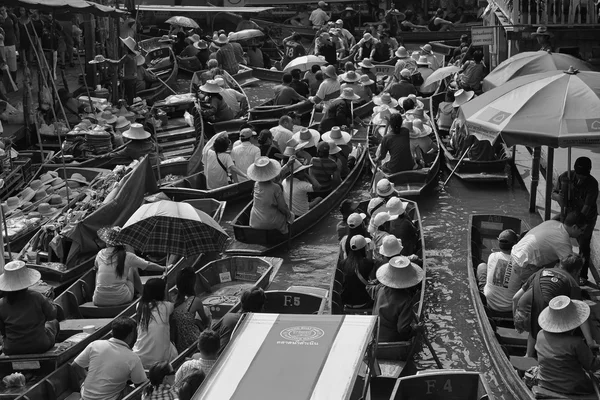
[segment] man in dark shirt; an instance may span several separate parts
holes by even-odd
[[[575,162],[574,167],[574,171],[567,171],[560,175],[558,179],[558,187],[554,189],[552,196],[554,200],[558,201],[561,206],[561,214],[557,217],[562,221],[568,212],[573,211],[579,211],[585,216],[587,227],[583,234],[577,238],[581,255],[584,257],[584,264],[581,273],[581,283],[586,284],[590,262],[591,244],[591,239],[596,223],[598,214],[597,203],[598,195],[599,191],[598,186],[598,181],[590,174],[592,166],[591,160],[587,157],[579,157]]]
[[[301,40],[301,34],[293,33],[292,35],[283,39],[284,49],[284,56],[281,63],[282,68],[286,66],[290,61],[298,57],[306,55],[306,50],[300,42]]]
[[[18,41],[20,37],[19,28],[19,24],[16,16],[12,13],[7,12],[6,5],[0,5],[0,18],[3,22],[0,27],[4,30],[4,58],[14,81],[17,82],[17,59],[16,50],[18,46]]]
[[[411,94],[417,95],[417,91],[411,81],[411,71],[405,68],[401,71],[400,76],[400,81],[393,83],[390,87],[388,91],[393,98],[397,100],[403,97],[407,97]]]
[[[398,113],[390,115],[390,121],[388,125],[388,133],[384,136],[380,145],[379,154],[376,160],[376,165],[383,161],[388,153],[390,154],[390,160],[380,167],[385,173],[395,173],[414,169],[414,161],[410,149],[410,134],[407,128],[402,126],[402,116]]]
[[[293,79],[290,85],[291,89],[292,88],[300,95],[307,98],[309,95],[309,88],[306,82],[302,81],[301,80],[301,73],[300,69],[294,69],[291,71],[291,75]]]
[[[322,133],[329,131],[335,126],[351,126],[353,122],[352,109],[352,103],[361,100],[359,96],[355,94],[353,88],[344,88],[338,98],[331,102],[327,109],[319,127],[319,131]]]
[[[275,105],[288,105],[296,103],[300,101],[306,100],[306,98],[297,93],[291,86],[293,80],[291,74],[285,73],[282,78],[282,84],[277,86],[274,88],[275,96]]]
[[[389,39],[389,31],[386,30],[381,33],[380,37],[380,41],[375,45],[370,55],[371,59],[376,62],[384,62],[389,60],[394,57],[394,53],[390,44]]]
[[[316,46],[316,54],[324,57],[328,64],[333,65],[337,65],[337,55],[336,48],[331,39],[331,36],[326,31],[320,35],[319,39],[318,39],[320,43]]]
[[[62,33],[62,26],[54,20],[52,14],[45,11],[40,12],[40,17],[38,21],[34,21],[34,26],[40,39],[43,51],[49,66],[53,74],[53,79],[57,79],[56,71],[58,42],[59,37]]]
[[[329,155],[330,145],[326,142],[320,142],[317,148],[317,155],[311,159],[311,167],[309,171],[310,175],[318,182],[319,186],[318,191],[324,194],[331,191],[340,184],[341,180],[340,169],[337,163],[330,158]]]

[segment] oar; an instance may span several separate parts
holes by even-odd
[[[455,167],[451,172],[446,180],[443,184],[442,187],[445,187],[448,182],[458,168],[462,162],[473,146],[472,144],[465,152],[460,159]]]
[[[413,318],[421,329],[420,330],[420,335],[423,340],[431,353],[434,360],[438,368],[439,369],[443,369],[443,366],[440,360],[432,346],[431,343],[427,337],[426,332],[426,330],[423,322],[419,320],[417,316],[414,311],[410,312],[412,313]],[[415,348],[410,350],[415,351],[416,347],[415,345]]]
[[[157,80],[170,90],[170,91],[174,93],[172,94],[178,95],[178,93],[172,89],[169,85],[157,76],[156,75]]]
[[[290,182],[289,204],[290,213],[293,215],[292,211],[293,197],[293,180],[294,166],[295,160],[293,160],[290,164],[290,176],[289,174]],[[288,248],[291,248],[292,234],[292,223],[288,223]]]

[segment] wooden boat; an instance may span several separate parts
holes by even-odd
[[[437,145],[437,153],[434,159],[427,167],[414,170],[400,172],[392,174],[387,174],[375,165],[375,154],[379,145],[369,145],[369,161],[371,172],[374,174],[370,191],[372,195],[376,195],[376,186],[379,181],[384,178],[388,179],[393,185],[398,196],[403,197],[414,197],[419,196],[437,185],[437,177],[441,167],[441,161],[444,156],[437,140],[437,135],[431,133],[432,139]],[[373,138],[378,138],[377,143],[382,139],[378,131],[379,127],[373,126],[372,133],[368,137],[369,141]]]
[[[270,290],[265,292],[266,298],[266,302],[264,308],[264,313],[291,314],[299,315],[304,314],[323,314],[327,303],[328,295],[328,291],[324,289],[300,286],[293,286],[285,290]]]
[[[283,234],[277,230],[266,230],[254,229],[248,226],[251,210],[253,205],[252,201],[239,213],[232,224],[234,231],[235,239],[226,250],[226,254],[259,255],[264,255],[287,242],[289,238],[295,238],[308,230],[325,217],[346,197],[362,173],[367,151],[360,145],[362,150],[358,156],[354,167],[340,185],[308,212],[295,220],[290,226],[291,234]]]
[[[450,30],[441,32],[439,31],[400,31],[397,36],[397,39],[400,45],[409,44],[419,44],[428,43],[434,41],[440,41],[459,40],[462,35],[471,35],[471,27],[475,26],[476,27],[481,26],[481,22],[473,22],[471,23],[456,25],[455,30]],[[363,32],[358,32],[358,28],[356,33],[362,36]],[[375,24],[379,24],[377,23],[368,23],[364,25]]]
[[[269,31],[271,36],[282,39],[291,35],[295,32],[301,35],[306,38],[312,39],[315,37],[316,31],[312,26],[295,26],[290,24],[274,22],[255,18],[251,18],[251,20],[260,26],[260,27]]]
[[[243,289],[254,287],[259,287],[266,289],[272,281],[282,263],[280,258],[238,257],[213,261],[196,271],[196,291],[203,300],[204,304],[211,305],[211,310],[214,320],[220,319],[225,313],[233,308],[239,308],[239,295]],[[69,395],[79,392],[80,387],[73,373],[72,368],[68,362],[34,385],[22,391],[22,399],[39,400],[58,400],[67,399]],[[91,335],[94,339],[87,338],[77,344],[77,348],[80,352],[93,340],[102,338],[107,339],[109,335],[111,318],[106,318],[104,327]],[[173,362],[174,366],[178,367],[197,349],[195,344],[179,355]],[[175,285],[176,273],[188,264],[180,262],[177,268],[169,272],[167,285],[171,288]],[[137,300],[121,312],[118,316],[134,316]],[[140,399],[145,385],[141,385],[132,393],[125,398],[129,399]],[[72,358],[78,353],[71,353]],[[195,263],[190,265],[197,266],[197,259]],[[171,290],[171,296],[175,293]]]
[[[250,116],[249,121],[256,120],[277,119],[284,115],[286,115],[292,111],[304,115],[310,113],[314,107],[313,103],[307,100],[291,105],[274,105],[274,99],[271,99],[258,106],[254,107],[249,110]]]
[[[246,70],[251,70],[252,72],[251,76],[256,79],[262,81],[268,81],[280,83],[282,82],[282,78],[286,71],[275,70],[264,68],[256,67],[252,67],[241,65],[241,69]]]
[[[192,185],[192,181],[188,179],[179,185],[180,187],[162,187],[161,190],[169,197],[177,201],[192,200],[196,199],[209,198],[221,201],[237,201],[249,197],[252,193],[254,182],[250,180],[242,182],[233,183],[217,189],[206,189],[206,179],[203,172],[197,175],[198,179],[193,181],[195,187],[186,187]]]
[[[467,267],[470,296],[477,319],[480,336],[488,351],[495,374],[502,381],[497,383],[513,398],[522,399],[534,399],[533,395],[519,376],[498,341],[498,336],[508,343],[512,342],[511,348],[520,347],[523,352],[527,341],[527,335],[517,334],[512,326],[512,320],[508,321],[504,320],[504,327],[497,325],[502,325],[503,319],[494,317],[496,327],[492,327],[489,313],[482,300],[482,296],[479,290],[476,274],[477,266],[482,262],[487,262],[488,257],[494,248],[498,248],[497,238],[504,229],[513,229],[518,235],[529,228],[520,219],[504,215],[494,215],[476,214],[471,216],[469,221]]]
[[[146,101],[148,105],[152,105],[156,102],[164,98],[171,93],[169,87],[174,87],[177,81],[178,69],[178,61],[170,47],[159,47],[148,51],[145,56],[147,65],[149,65],[148,70],[152,72],[166,84],[158,83],[155,87],[137,92],[137,96]]]
[[[191,204],[195,208],[204,212],[213,218],[217,222],[221,222],[226,205],[226,201],[221,201],[211,198],[195,198],[188,193],[182,188],[172,187],[167,189],[165,188],[161,189],[161,191],[156,194],[145,197],[145,202],[152,202],[167,199],[178,202],[183,202]]]
[[[13,398],[23,395],[32,400],[55,398],[59,399],[63,390],[79,391],[79,385],[72,385],[73,380],[65,379],[65,375],[59,374],[61,379],[57,381],[50,379],[54,374],[47,375],[52,371],[71,360],[84,349],[88,344],[105,336],[110,332],[110,325],[113,319],[118,316],[130,317],[134,315],[139,297],[130,303],[119,306],[109,307],[97,307],[91,302],[95,286],[96,270],[90,270],[54,300],[58,313],[58,318],[60,322],[60,332],[55,346],[48,352],[41,354],[30,354],[10,356],[0,355],[0,375],[4,376],[16,371],[23,371],[29,378],[25,387],[3,391],[2,398]],[[194,257],[189,259],[181,259],[167,274],[167,284],[169,288],[175,285],[177,273],[186,266],[196,266],[200,261],[201,257]],[[83,327],[94,326],[94,333],[88,334],[83,332]],[[152,276],[145,276],[142,280],[144,284]],[[45,375],[49,376],[42,380]]]
[[[427,370],[425,371],[420,371],[415,375],[398,379],[395,383],[391,397],[384,397],[387,400],[421,399],[426,400],[446,400],[450,399],[473,400],[479,400],[492,399],[493,395],[490,386],[482,373],[459,370]],[[373,388],[378,386],[377,377],[371,381],[371,398],[375,400],[378,396],[374,393]]]

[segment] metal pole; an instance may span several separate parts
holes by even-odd
[[[547,161],[546,170],[546,178],[545,201],[544,220],[549,220],[551,216],[552,189],[553,189],[552,181],[553,177],[554,148],[548,147]]]
[[[295,160],[291,162],[290,167],[290,177],[289,175],[290,183],[289,204],[289,209],[291,214],[293,215],[292,209],[293,203],[293,190],[294,166]],[[288,230],[288,248],[291,248],[292,234],[292,224],[294,223],[289,223]]]
[[[536,205],[537,189],[539,181],[540,164],[541,154],[541,147],[538,146],[534,148],[533,158],[532,163],[532,172],[530,196],[530,200],[529,209],[530,213],[534,213],[536,210]]]

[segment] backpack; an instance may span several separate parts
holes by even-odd
[[[416,87],[417,87],[421,86],[424,82],[424,80],[421,73],[417,71],[411,75],[411,83]]]

